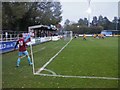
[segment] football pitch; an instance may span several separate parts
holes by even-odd
[[[35,72],[37,72],[33,74],[33,67],[28,65],[27,58],[25,57],[24,56],[21,60],[20,67],[16,68],[16,63],[18,56],[18,51],[9,52],[2,55],[2,87],[5,88],[118,88],[118,83],[119,79],[118,72],[118,37],[107,37],[104,39],[96,39],[92,37],[87,37],[87,40],[82,40],[82,37],[79,37],[68,42],[64,40],[55,41],[51,41],[46,43],[38,44],[40,45],[33,46],[34,69]],[[41,68],[45,69],[40,72],[38,72]],[[30,48],[28,48],[29,53],[30,52]]]

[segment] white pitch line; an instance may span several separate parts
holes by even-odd
[[[63,75],[57,75],[45,74],[41,74],[35,73],[34,75],[46,76],[51,77],[56,77],[69,78],[75,78],[88,79],[95,79],[108,80],[120,80],[120,78],[108,77],[101,77],[89,76],[75,76]]]
[[[53,75],[58,75],[53,71],[48,69],[45,69],[43,70],[49,72]],[[33,74],[40,74],[37,72],[35,73]]]
[[[49,72],[53,74],[54,75],[56,75],[56,73],[51,70],[48,69],[44,69],[44,70]]]
[[[49,60],[47,63],[42,66],[43,67],[39,69],[36,73],[40,73],[43,69],[44,71],[44,69],[48,64],[52,62],[55,57],[59,55],[59,53],[61,53],[66,46],[70,43],[72,39],[60,50],[58,51],[60,52],[58,52],[50,59]]]

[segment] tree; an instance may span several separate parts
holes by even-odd
[[[71,24],[70,23],[70,20],[68,19],[67,18],[64,24],[67,25]]]
[[[98,21],[96,16],[94,16],[92,21],[92,25],[95,26],[97,26],[98,25]]]
[[[102,15],[101,14],[98,18],[98,26],[102,26],[103,28],[104,24],[103,20],[104,20]]]
[[[48,25],[52,25],[50,24],[57,25],[60,21],[61,23],[62,18],[61,13],[62,13],[61,9],[61,5],[60,2],[56,2],[52,1],[50,2],[47,0],[43,2],[4,2],[2,6],[2,10],[3,12],[2,16],[3,22],[2,21],[3,25],[3,29],[20,30],[27,30],[28,26],[39,24]]]
[[[103,17],[101,14],[98,18],[98,26],[102,26],[103,28],[103,29],[107,30],[112,29],[112,24],[107,17]]]
[[[103,20],[103,26],[105,30],[109,30],[110,29],[111,23],[107,17],[104,17]]]
[[[0,2],[0,32],[1,34],[2,26],[2,9],[1,11],[2,7],[2,2]]]
[[[118,18],[116,17],[115,16],[112,22],[113,24],[113,29],[116,30],[118,29]]]
[[[3,27],[3,29],[7,29],[10,30],[8,29],[14,30],[18,30],[20,26],[19,27],[20,23],[20,19],[22,19],[25,13],[28,11],[27,4],[26,2],[3,2],[2,7],[2,11],[3,11],[2,15],[2,19],[3,23],[2,21]]]
[[[9,28],[10,30],[11,28],[10,29],[12,21],[11,18],[12,12],[11,8],[10,3],[8,3],[4,2],[3,4],[2,2],[2,12],[3,10],[2,15],[2,26],[3,24],[2,28],[7,29]],[[8,10],[8,11],[7,12],[7,10]],[[10,23],[10,21],[11,21],[11,22]]]
[[[88,22],[87,18],[84,18],[84,23],[87,27],[88,26]]]
[[[88,25],[88,21],[87,18],[84,18],[84,20],[80,18],[78,21],[78,24],[82,26],[87,26]]]
[[[54,7],[52,7],[53,17],[53,21],[54,19],[53,24],[54,25],[59,24],[60,21],[61,23],[62,18],[61,13],[62,15],[61,6],[60,2],[54,2],[53,5],[54,3]]]

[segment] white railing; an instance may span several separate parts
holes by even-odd
[[[17,35],[15,34],[8,34],[7,36],[4,34],[0,34],[0,41],[12,41],[17,39]]]

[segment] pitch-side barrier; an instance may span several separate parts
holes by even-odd
[[[0,54],[3,53],[9,52],[14,50],[14,49],[16,42],[15,40],[11,41],[0,41]],[[51,41],[56,41],[60,39],[60,36],[54,36],[50,37],[46,37],[36,38],[32,38],[30,43],[29,41],[27,44],[27,45],[31,45],[29,44],[35,45],[46,42]],[[17,46],[17,48],[18,48],[18,47]]]

